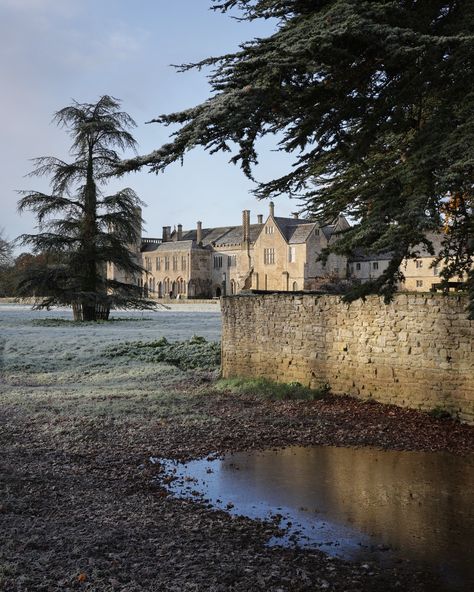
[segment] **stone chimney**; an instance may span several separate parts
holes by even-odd
[[[270,216],[274,217],[274,202],[272,201],[270,201],[269,206],[269,210]]]
[[[143,226],[142,210],[140,207],[136,207],[134,213],[134,228],[137,234],[135,244],[131,245],[133,251],[140,251],[140,248],[142,236],[142,224]]]
[[[250,210],[243,210],[242,215],[243,238],[243,242],[248,242],[250,239]]]
[[[203,222],[199,221],[197,223],[197,228],[196,241],[199,246],[202,242],[202,223]]]
[[[292,215],[294,219],[299,219],[299,213],[297,212],[292,212]]]
[[[263,224],[263,216],[264,215],[260,214],[258,215],[257,216],[257,223],[259,224]]]
[[[163,226],[163,230],[162,239],[163,242],[168,242],[170,239],[171,231],[171,227],[169,226]]]
[[[182,224],[178,224],[177,229],[177,239],[178,241],[182,241],[183,239],[183,229]]]

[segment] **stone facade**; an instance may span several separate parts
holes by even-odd
[[[315,388],[327,383],[334,394],[348,394],[361,398],[426,410],[442,407],[457,415],[463,421],[474,423],[474,321],[467,320],[466,311],[467,300],[460,296],[436,294],[398,294],[390,305],[385,305],[381,298],[374,296],[345,305],[338,296],[310,294],[250,294],[223,298],[222,371],[224,376],[264,377],[282,382],[297,381]]]
[[[200,221],[193,230],[183,230],[181,224],[171,232],[171,226],[164,226],[161,238],[142,238],[141,244],[133,246],[132,250],[137,260],[145,270],[139,278],[122,278],[120,272],[112,264],[108,265],[108,277],[121,279],[141,286],[149,297],[207,298],[218,297],[224,294],[235,294],[253,287],[271,290],[292,290],[311,289],[335,277],[346,277],[347,259],[331,255],[325,265],[318,261],[321,251],[335,239],[335,232],[348,225],[343,217],[339,217],[333,224],[323,225],[294,217],[290,218],[275,216],[274,205],[270,203],[269,215],[264,223],[262,214],[258,216],[256,224],[251,222],[249,209],[242,212],[242,225],[210,228],[203,228]]]
[[[416,256],[412,258],[404,260],[400,268],[405,280],[399,286],[400,291],[410,291],[425,292],[434,290],[442,280],[440,273],[445,265],[443,261],[435,265],[435,258],[424,245],[415,246],[413,251]],[[387,268],[391,259],[391,252],[386,253],[374,253],[360,254],[352,257],[348,265],[348,277],[356,279],[363,282],[380,277]],[[431,232],[426,235],[427,239],[431,242],[435,254],[441,253],[442,248],[443,234]],[[462,278],[454,277],[449,281],[456,283],[462,282]]]
[[[194,230],[184,230],[180,224],[172,231],[170,226],[164,226],[161,238],[142,238],[140,244],[130,246],[137,260],[145,270],[141,277],[133,278],[124,277],[111,263],[107,267],[108,278],[139,284],[150,297],[210,298],[228,294],[236,294],[249,289],[275,291],[317,290],[325,285],[347,280],[363,282],[379,277],[387,268],[391,258],[391,253],[359,253],[348,261],[346,257],[331,253],[325,263],[319,260],[322,251],[338,240],[339,233],[350,226],[342,215],[330,224],[323,225],[293,216],[283,217],[276,215],[274,205],[270,201],[269,212],[265,222],[260,214],[256,223],[251,223],[249,210],[243,210],[241,225],[205,228],[198,222]],[[402,290],[424,292],[431,290],[441,281],[442,264],[433,267],[434,258],[423,244],[413,250],[418,258],[406,260],[401,266],[406,280],[398,287]],[[442,234],[431,233],[428,237],[436,253],[441,251]],[[461,278],[453,278],[454,288]]]

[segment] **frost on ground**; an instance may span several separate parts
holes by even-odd
[[[194,336],[189,340],[178,342],[169,342],[165,337],[152,341],[127,342],[119,345],[108,346],[104,351],[105,357],[124,357],[152,363],[158,363],[162,362],[171,364],[183,370],[201,368],[211,370],[217,370],[220,366],[221,350],[219,342],[208,342],[204,337]]]
[[[158,481],[160,468],[149,457],[184,459],[201,457],[211,453],[297,445],[379,446],[398,449],[445,450],[459,455],[474,452],[474,429],[448,420],[438,420],[411,410],[367,404],[345,397],[324,396],[312,401],[277,401],[248,392],[231,392],[216,388],[214,371],[202,368],[190,369],[181,355],[166,362],[156,360],[157,346],[137,347],[137,343],[190,341],[195,334],[211,342],[220,341],[220,314],[216,306],[190,305],[154,313],[114,313],[120,321],[102,324],[70,324],[71,311],[32,312],[28,307],[0,305],[0,590],[19,592],[87,590],[100,592],[263,591],[414,592],[438,590],[425,575],[402,566],[387,570],[379,566],[344,562],[315,551],[269,548],[265,544],[275,533],[275,525],[227,515],[204,505],[169,497]]]
[[[170,341],[169,349],[173,348],[173,342],[188,340],[197,334],[206,340],[207,349],[218,350],[213,343],[220,339],[220,312],[217,306],[195,305],[178,305],[179,311],[163,309],[156,312],[114,312],[110,323],[73,323],[69,309],[56,309],[49,311],[34,311],[28,306],[0,304],[0,368],[2,375],[0,390],[3,401],[16,401],[30,409],[41,409],[67,406],[71,413],[84,412],[84,406],[90,406],[89,410],[100,415],[108,410],[121,414],[130,413],[133,407],[130,401],[130,395],[145,397],[149,400],[149,413],[153,412],[155,403],[168,394],[170,387],[186,375],[170,357],[170,363],[146,363],[137,356],[124,354],[130,351],[130,343],[152,343],[162,339]],[[110,355],[110,351],[123,353],[121,355]],[[106,404],[113,399],[114,405]]]

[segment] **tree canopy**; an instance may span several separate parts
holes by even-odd
[[[213,8],[224,13],[236,8],[242,20],[275,19],[275,32],[266,38],[257,38],[244,43],[237,52],[181,66],[181,70],[210,67],[211,97],[203,103],[177,113],[162,115],[152,121],[166,125],[179,124],[171,142],[149,154],[123,162],[121,172],[147,166],[157,172],[182,159],[186,152],[200,145],[210,152],[230,152],[232,163],[239,164],[250,179],[254,177],[259,138],[274,134],[278,149],[294,155],[293,167],[277,178],[257,183],[255,193],[261,199],[286,194],[301,200],[302,208],[309,217],[327,220],[342,212],[356,221],[333,248],[349,255],[356,250],[391,251],[393,259],[384,275],[352,292],[350,298],[376,291],[389,299],[401,277],[400,265],[405,257],[415,256],[420,244],[431,247],[425,233],[445,229],[445,246],[441,256],[450,262],[444,270],[445,279],[465,273],[474,303],[474,274],[472,270],[474,246],[473,197],[474,157],[474,3],[467,0],[369,0],[214,0]]]
[[[71,153],[72,161],[68,162],[50,156],[37,158],[31,176],[49,176],[52,193],[47,194],[37,191],[21,191],[22,197],[19,202],[19,211],[29,209],[35,213],[41,233],[19,236],[20,243],[33,246],[33,253],[46,255],[45,264],[29,267],[19,287],[19,294],[37,295],[36,308],[48,308],[53,305],[72,305],[77,320],[96,320],[100,314],[107,316],[110,308],[150,308],[153,303],[142,298],[140,290],[133,280],[134,274],[141,274],[143,269],[134,258],[130,250],[140,239],[142,203],[132,189],[126,188],[107,196],[103,190],[121,159],[117,150],[134,149],[136,144],[129,130],[135,124],[131,117],[120,109],[120,102],[106,94],[95,103],[75,103],[58,111],[52,120],[67,130],[72,139]],[[106,267],[111,263],[125,276],[123,281],[107,278]]]

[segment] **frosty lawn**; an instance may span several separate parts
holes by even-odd
[[[216,305],[182,305],[174,310],[147,311],[143,313],[115,312],[110,323],[73,323],[70,310],[32,311],[30,307],[17,305],[0,305],[0,365],[3,378],[0,391],[3,402],[15,402],[35,413],[59,412],[59,408],[66,414],[123,415],[132,413],[138,409],[134,400],[141,399],[141,413],[167,415],[171,412],[167,406],[173,398],[170,392],[174,383],[188,376],[173,363],[146,363],[136,356],[123,354],[131,351],[129,343],[152,342],[167,338],[171,342],[191,339],[198,331],[203,337],[197,348],[210,350],[214,355],[212,364],[205,364],[207,368],[216,370],[217,359],[215,353],[220,349],[213,343],[220,339],[220,313]]]
[[[387,571],[380,567],[341,562],[315,551],[269,548],[264,545],[275,533],[275,525],[214,511],[205,505],[174,499],[159,485],[159,467],[149,458],[191,459],[218,453],[297,445],[379,446],[392,449],[443,450],[462,455],[474,452],[474,429],[419,413],[320,393],[317,401],[275,400],[262,395],[262,385],[216,384],[218,347],[211,344],[220,340],[220,315],[217,305],[182,305],[154,313],[116,313],[114,323],[73,324],[70,311],[33,312],[27,307],[0,305],[0,529],[0,591],[72,590],[148,592],[153,591],[311,591],[316,590],[365,592],[430,591],[435,589],[425,577],[403,567]],[[206,355],[194,357],[199,348]]]

